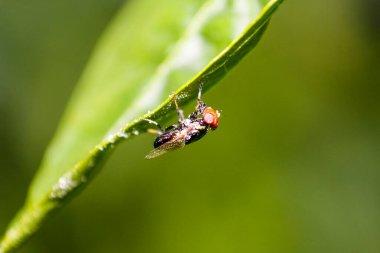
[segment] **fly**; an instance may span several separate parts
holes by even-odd
[[[200,139],[210,130],[215,130],[218,126],[220,112],[206,105],[201,98],[203,84],[201,83],[198,94],[198,103],[195,111],[190,114],[185,120],[183,110],[180,109],[177,102],[176,97],[173,98],[178,116],[178,125],[172,125],[164,129],[156,122],[148,119],[144,119],[148,122],[157,126],[160,131],[155,131],[160,134],[155,140],[153,145],[154,149],[144,157],[148,159],[152,159],[171,151],[182,148],[187,145]]]

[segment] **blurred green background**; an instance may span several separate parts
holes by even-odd
[[[151,148],[154,135],[144,135],[120,146],[91,185],[47,224],[20,252],[308,252],[380,252],[380,246],[380,60],[380,4],[375,0],[332,0],[310,1],[294,0],[285,2],[277,13],[258,47],[203,99],[212,106],[222,110],[220,127],[200,142],[152,161],[142,159]],[[28,185],[56,128],[72,91],[99,36],[124,2],[119,0],[18,1],[2,0],[0,4],[0,117],[0,228],[1,234],[15,212],[22,206]],[[185,109],[190,113],[194,104]]]

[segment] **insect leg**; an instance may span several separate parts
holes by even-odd
[[[177,128],[179,126],[175,125],[170,125],[172,126],[167,126],[169,127],[165,128],[164,132],[168,132],[173,130]]]
[[[176,108],[176,110],[178,114],[179,119],[179,123],[182,123],[184,121],[184,117],[183,110],[180,109],[177,102],[176,96],[173,97],[173,98]]]
[[[156,127],[160,130],[148,129],[148,132],[153,133],[162,134],[164,131],[162,127],[160,126],[158,122],[148,119],[144,118],[143,120],[147,121],[147,122],[156,126],[158,126]]]
[[[199,89],[198,94],[198,103],[202,102],[201,95],[202,97],[203,82],[204,81],[200,81]]]
[[[206,107],[206,105],[203,101],[201,97],[202,95],[203,85],[203,81],[200,81],[200,83],[198,95],[198,103],[196,109],[198,114],[204,113],[203,112]]]

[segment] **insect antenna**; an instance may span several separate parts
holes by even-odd
[[[156,126],[157,126],[157,127],[159,130],[161,134],[165,131],[164,130],[158,122],[154,121],[149,119],[143,118],[143,120],[147,121],[147,122]]]

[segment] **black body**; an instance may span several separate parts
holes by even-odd
[[[215,130],[217,127],[219,112],[206,105],[201,99],[202,87],[202,83],[199,88],[198,99],[198,103],[196,107],[196,111],[192,112],[185,120],[182,110],[178,106],[176,97],[172,97],[178,114],[178,125],[173,125],[164,129],[155,121],[148,119],[144,119],[152,124],[156,125],[159,129],[159,136],[155,140],[153,144],[154,148],[146,157],[147,159],[151,159],[166,153],[183,147],[202,138],[210,130]],[[205,115],[210,115],[215,114],[216,122],[210,121],[209,118],[205,121]]]
[[[191,143],[200,139],[207,133],[208,129],[207,125],[203,121],[201,118],[192,118],[193,115],[190,115],[188,119],[181,122],[178,126],[174,125],[167,128],[164,133],[163,133],[156,138],[153,145],[155,149],[166,143],[180,137],[184,138],[186,145]]]

